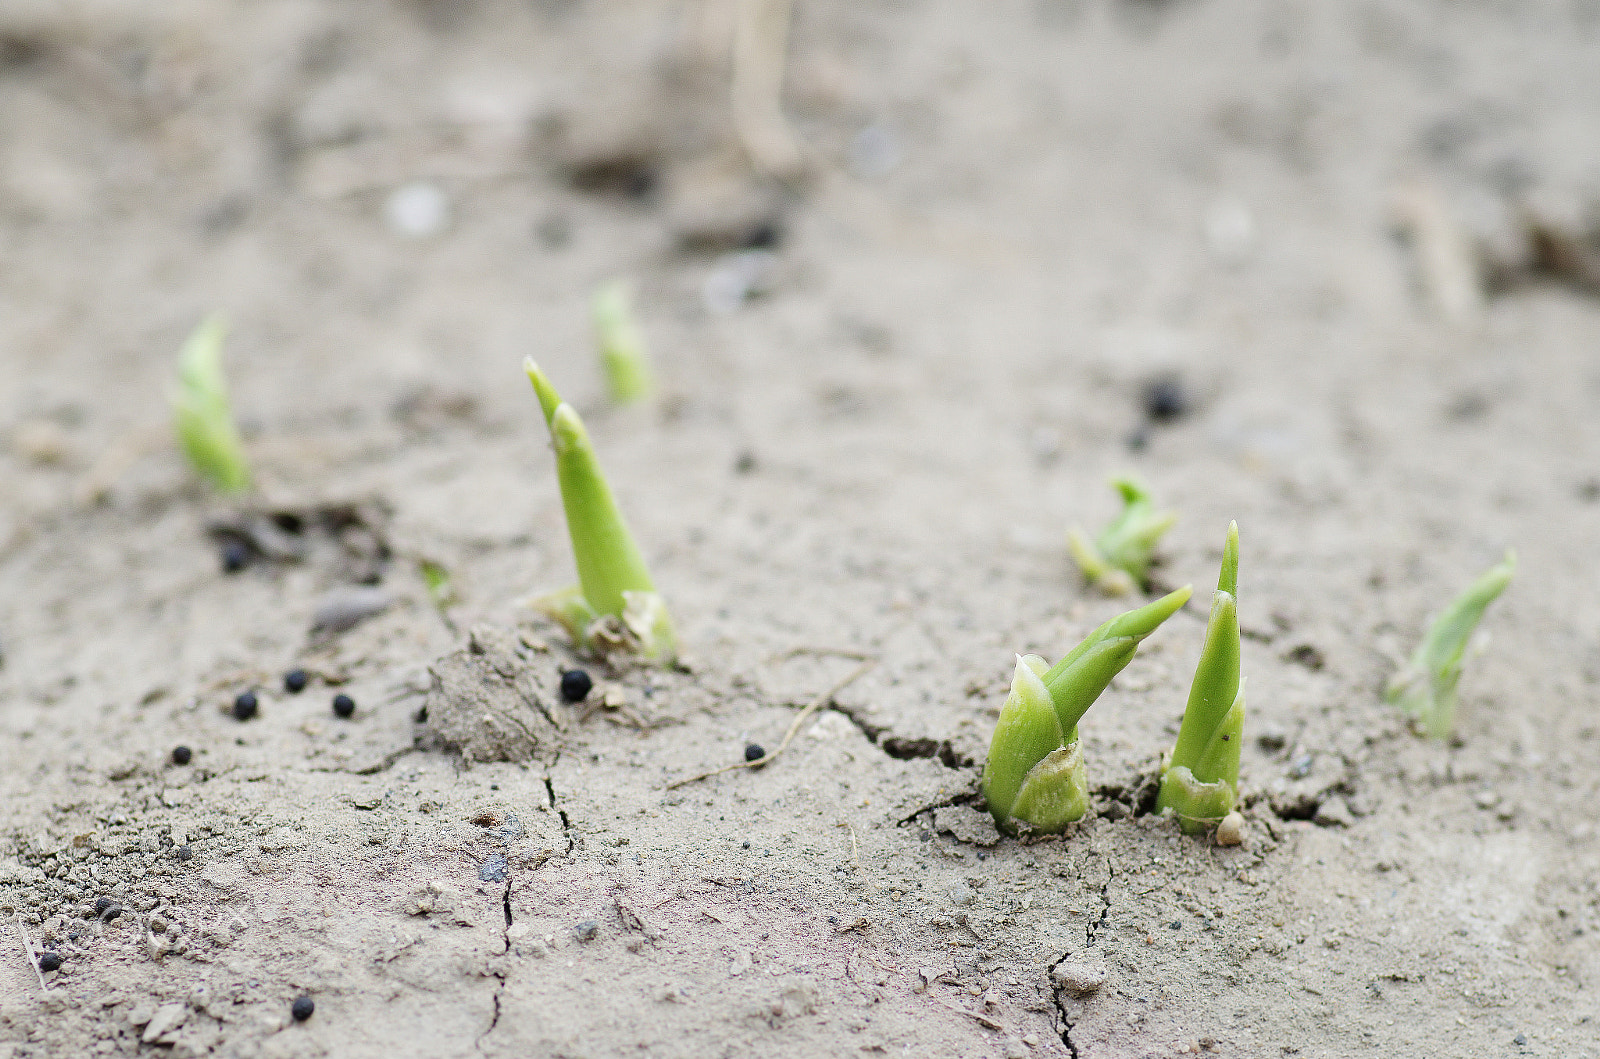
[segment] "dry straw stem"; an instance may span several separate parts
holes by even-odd
[[[175,427],[181,446],[198,473],[220,492],[230,494],[242,492],[250,486],[250,475],[238,433],[231,414],[221,362],[221,352],[227,328],[221,314],[212,314],[194,330],[184,344],[180,353],[178,388],[174,396]]]
[[[1074,527],[1068,531],[1068,548],[1089,581],[1108,595],[1126,595],[1146,585],[1149,568],[1157,541],[1177,522],[1177,513],[1158,512],[1147,489],[1135,479],[1123,477],[1111,481],[1124,500],[1124,510],[1092,542],[1081,529]]]
[[[1385,693],[1386,701],[1399,706],[1422,732],[1434,738],[1448,738],[1453,731],[1457,700],[1457,689],[1468,644],[1488,605],[1504,591],[1512,579],[1516,565],[1515,551],[1508,550],[1503,560],[1480,576],[1437,617],[1408,663],[1390,680]]]
[[[641,334],[632,315],[627,284],[618,279],[599,286],[592,298],[591,310],[602,368],[613,401],[623,406],[647,399],[654,391],[654,383]]]
[[[877,663],[877,658],[865,657],[855,669],[805,706],[791,723],[778,747],[756,759],[740,761],[675,781],[667,785],[666,789],[671,790],[735,770],[761,767],[773,761],[786,750],[808,718],[846,687],[863,675]],[[852,652],[836,652],[849,657],[861,657]],[[806,649],[796,649],[797,654]],[[852,829],[852,843],[855,835]]]
[[[1114,678],[1133,659],[1139,643],[1186,603],[1193,590],[1187,585],[1143,607],[1125,613],[1101,625],[1052,668],[1039,656],[1018,657],[1011,688],[994,731],[982,781],[983,793],[999,828],[1013,834],[1023,831],[1056,833],[1083,816],[1088,807],[1088,784],[1077,730],[1078,722]]]
[[[595,455],[590,438],[577,412],[565,402],[530,357],[523,365],[545,415],[556,457],[558,479],[580,584],[534,600],[534,605],[564,626],[581,647],[606,651],[622,650],[653,661],[671,662],[675,655],[675,640],[669,617]]]
[[[1196,833],[1218,824],[1236,805],[1245,705],[1240,667],[1240,630],[1237,610],[1238,532],[1236,521],[1229,526],[1217,589],[1214,596],[1204,645],[1176,743],[1165,759],[1157,810],[1173,812],[1185,833]]]

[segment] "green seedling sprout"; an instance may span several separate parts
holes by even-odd
[[[1109,595],[1125,595],[1145,586],[1154,550],[1158,541],[1178,520],[1175,512],[1158,512],[1148,491],[1142,484],[1130,478],[1115,478],[1112,483],[1124,500],[1124,510],[1092,542],[1080,528],[1074,527],[1068,531],[1069,551],[1090,582]]]
[[[221,362],[221,355],[226,326],[220,314],[212,314],[189,335],[180,352],[178,387],[173,399],[176,432],[182,448],[198,473],[222,493],[235,494],[249,488],[250,476],[238,433],[231,414]]]
[[[1117,674],[1131,662],[1140,642],[1187,602],[1192,590],[1187,585],[1143,607],[1125,613],[1101,625],[1052,668],[1037,655],[1019,656],[1009,695],[1001,709],[982,779],[982,790],[999,829],[1008,832],[1059,833],[1086,813],[1089,802],[1087,776],[1078,735],[1078,722]]]
[[[613,400],[619,404],[631,404],[649,397],[655,387],[647,360],[642,337],[631,313],[627,285],[619,280],[604,284],[595,292],[592,302],[592,313],[602,367]]]
[[[1240,632],[1237,607],[1238,532],[1236,521],[1230,524],[1204,644],[1176,743],[1164,757],[1158,811],[1171,811],[1185,833],[1198,833],[1218,824],[1236,805],[1245,705],[1240,667]]]
[[[1504,559],[1479,577],[1436,618],[1408,663],[1388,682],[1385,699],[1400,708],[1424,734],[1436,738],[1447,738],[1452,734],[1457,703],[1457,688],[1469,640],[1489,604],[1504,591],[1512,579],[1516,565],[1515,551],[1508,550]]]
[[[675,639],[668,615],[601,469],[586,430],[576,411],[562,399],[530,357],[523,364],[540,402],[555,451],[559,484],[580,584],[534,600],[533,605],[564,626],[580,647],[604,653],[621,650],[655,661],[671,662],[675,655]]]

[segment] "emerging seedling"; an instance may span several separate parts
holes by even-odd
[[[1240,633],[1237,610],[1238,524],[1230,523],[1217,588],[1214,594],[1206,638],[1175,746],[1164,756],[1158,811],[1171,810],[1185,833],[1197,833],[1219,823],[1236,805],[1245,704],[1240,673]]]
[[[1117,478],[1111,482],[1121,495],[1125,505],[1122,513],[1091,542],[1081,529],[1074,527],[1068,531],[1068,548],[1089,581],[1109,595],[1124,595],[1145,586],[1156,542],[1178,521],[1175,512],[1158,512],[1149,493],[1142,484],[1130,478]]]
[[[1514,551],[1508,550],[1503,561],[1481,575],[1436,618],[1408,663],[1389,682],[1384,695],[1387,701],[1400,707],[1427,736],[1445,739],[1452,733],[1457,702],[1457,688],[1469,639],[1487,607],[1510,584],[1517,561]]]
[[[576,411],[563,401],[530,357],[523,365],[540,401],[555,452],[559,485],[580,581],[578,585],[534,600],[532,604],[565,627],[578,646],[604,653],[623,651],[656,661],[671,662],[675,655],[675,639],[668,614],[599,465],[586,430]]]
[[[1143,607],[1125,613],[1101,625],[1052,668],[1035,654],[1018,658],[1011,689],[996,726],[982,780],[983,793],[999,828],[1007,832],[1060,832],[1087,812],[1089,795],[1087,779],[1077,728],[1079,720],[1114,678],[1132,660],[1140,642],[1187,602],[1192,590],[1187,585]]]
[[[654,390],[653,379],[647,360],[642,337],[630,310],[627,284],[619,280],[603,284],[592,297],[592,313],[602,367],[613,400],[619,404],[630,404],[647,398]]]
[[[240,493],[249,487],[250,477],[239,436],[231,415],[220,353],[227,328],[220,314],[212,314],[189,335],[180,353],[178,388],[173,398],[176,431],[182,447],[196,471],[222,493]]]

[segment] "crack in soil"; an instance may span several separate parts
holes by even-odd
[[[945,767],[953,769],[969,768],[975,764],[973,760],[957,752],[949,740],[938,740],[931,737],[910,738],[895,735],[886,726],[876,725],[860,716],[857,710],[832,702],[827,708],[846,717],[866,738],[889,756],[898,760],[927,759],[937,758]]]
[[[482,1052],[484,1042],[494,1031],[502,1015],[502,999],[507,983],[507,974],[503,966],[490,973],[498,981],[492,997],[493,1010],[490,1023],[475,1041],[475,1047]],[[512,883],[512,874],[508,864],[503,890],[501,895],[504,918],[504,927],[502,933],[502,948],[499,955],[504,956],[510,953],[510,944],[509,932],[514,920],[510,898]]]
[[[575,847],[576,842],[572,832],[571,822],[566,812],[559,805],[551,777],[547,774],[544,779],[545,786],[549,800],[551,810],[558,814],[562,823],[563,835],[566,841],[566,853],[570,855]],[[507,913],[509,918],[509,908]]]
[[[1065,1002],[1065,988],[1055,981],[1055,972],[1072,954],[1068,951],[1051,963],[1050,969],[1056,1009],[1062,1023],[1061,1040],[1073,1059],[1079,1059],[1080,1054],[1070,1035],[1077,1024],[1069,1018]],[[1099,932],[1104,928],[1111,908],[1110,887],[1115,878],[1115,872],[1111,859],[1106,857],[1107,878],[1100,888],[1099,896],[1102,904],[1100,915],[1086,926],[1086,944],[1090,947],[1095,945]]]

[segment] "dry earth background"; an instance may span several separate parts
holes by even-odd
[[[1452,303],[1393,234],[1395,192],[1424,178],[1422,201],[1501,242],[1530,203],[1571,221],[1600,196],[1600,6],[1591,1],[1038,0],[984,4],[803,0],[795,6],[783,103],[811,166],[798,192],[755,178],[729,121],[726,4],[483,0],[5,0],[0,43],[0,1055],[1079,1056],[1600,1055],[1599,717],[1600,303],[1570,282],[1515,282],[1482,304]],[[1181,516],[1159,578],[1209,589],[1228,518],[1240,521],[1249,708],[1247,843],[1223,850],[1148,815],[1149,776],[1174,731],[1201,638],[1203,606],[1171,620],[1085,721],[1096,815],[1063,840],[999,842],[972,799],[977,768],[1017,650],[1057,655],[1120,606],[1087,592],[1065,557],[1063,530],[1111,516],[1110,473],[1139,473]],[[690,672],[600,671],[613,703],[584,717],[555,704],[565,642],[517,601],[572,580],[550,458],[520,359],[532,352],[583,410],[694,659]],[[170,441],[166,400],[176,347],[204,312],[227,311],[232,392],[260,478],[254,509],[301,515],[300,559],[223,575],[207,526],[231,512],[194,483]],[[1377,700],[1382,681],[1430,612],[1510,545],[1523,561],[1465,681],[1459,740],[1425,744]],[[631,276],[665,393],[646,411],[606,410],[586,319],[587,292],[610,275]],[[307,636],[323,594],[375,573],[396,603],[342,637]],[[775,764],[669,790],[669,782],[776,743],[797,711],[857,668],[871,657]],[[1176,370],[1195,399],[1188,417],[1141,428],[1140,387]],[[520,761],[469,763],[440,733],[486,750],[482,713],[533,733],[503,742]],[[417,570],[421,558],[447,566],[460,601],[441,618]],[[41,992],[17,929],[66,958]],[[441,230],[409,236],[399,205],[447,205]],[[259,688],[261,717],[241,724],[222,711],[246,687]],[[284,695],[280,674],[297,663],[314,673],[308,692]],[[360,703],[349,722],[327,710],[336,684]],[[1103,970],[1100,988],[1077,997],[1060,982]],[[303,1025],[288,1016],[300,993],[318,1005]]]

